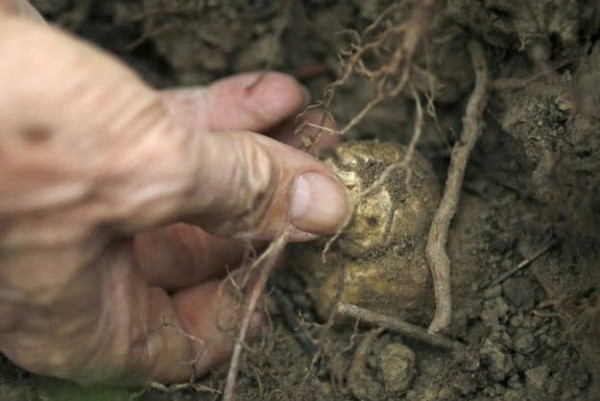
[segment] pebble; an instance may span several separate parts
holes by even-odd
[[[526,382],[528,386],[534,389],[539,390],[544,389],[549,375],[549,368],[544,364],[528,370],[525,372]]]
[[[518,327],[522,326],[524,319],[523,315],[521,314],[516,314],[511,318],[509,322],[512,327]]]
[[[511,357],[503,351],[503,347],[499,344],[487,338],[484,342],[480,350],[483,361],[489,368],[489,371],[493,379],[497,381],[504,381],[514,366]]]
[[[406,392],[409,388],[414,377],[415,369],[415,354],[411,349],[402,344],[396,343],[391,343],[385,347],[379,355],[378,364],[381,371],[386,392],[391,395],[398,395]]]
[[[498,297],[486,300],[483,306],[483,310],[481,314],[481,318],[485,325],[490,326],[494,326],[498,324],[506,315],[509,309],[508,305],[506,303],[500,295]]]
[[[528,354],[536,350],[537,348],[537,342],[535,338],[531,332],[523,329],[517,329],[513,337],[513,346],[515,350],[521,353]]]

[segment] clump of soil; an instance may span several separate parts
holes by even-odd
[[[459,140],[465,105],[475,82],[467,45],[472,37],[483,43],[494,81],[484,119],[484,132],[470,159],[457,216],[453,224],[447,252],[451,256],[455,319],[445,335],[468,345],[465,351],[454,354],[404,338],[398,334],[356,325],[329,328],[317,314],[302,279],[284,266],[273,280],[281,299],[273,309],[273,328],[260,347],[246,354],[237,390],[238,400],[457,400],[565,400],[590,401],[600,399],[600,271],[596,262],[599,256],[600,176],[600,4],[578,0],[479,1],[449,0],[438,4],[411,61],[410,81],[406,89],[382,98],[346,134],[348,138],[375,139],[408,144],[414,133],[415,98],[427,109],[419,150],[431,162],[443,188],[452,144]],[[342,49],[347,62],[360,39],[405,22],[418,2],[382,0],[222,1],[180,0],[38,1],[32,1],[45,15],[118,54],[155,86],[205,83],[231,73],[257,69],[277,69],[294,75],[310,89],[315,99],[323,99],[326,87],[336,80]],[[379,87],[364,74],[353,74],[337,89],[328,109],[343,127],[383,90],[389,95],[389,86]],[[41,381],[3,362],[0,377],[0,395],[6,399],[67,399]],[[167,393],[156,390],[145,392],[143,400],[214,400],[215,394],[190,389]],[[364,57],[372,69],[397,50],[392,39]],[[218,389],[223,378],[217,372],[204,383]],[[521,268],[502,281],[496,279],[524,261]],[[399,81],[402,68],[390,71],[391,83]]]

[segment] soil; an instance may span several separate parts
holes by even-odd
[[[600,186],[600,2],[579,0],[447,0],[431,11],[413,56],[407,87],[397,93],[387,89],[399,82],[402,67],[387,71],[385,97],[345,134],[348,139],[374,139],[408,144],[414,132],[415,95],[427,112],[418,149],[432,164],[443,189],[452,145],[460,139],[465,108],[475,80],[468,48],[470,39],[483,43],[494,82],[484,116],[482,135],[470,158],[458,210],[450,231],[448,250],[451,259],[454,319],[444,335],[466,345],[459,353],[435,348],[390,331],[352,324],[328,326],[317,313],[302,276],[284,266],[273,279],[272,327],[266,337],[245,354],[236,394],[238,400],[469,400],[477,401],[544,400],[592,401],[600,398]],[[337,88],[332,99],[326,90],[349,59],[347,51],[371,43],[379,32],[406,24],[417,1],[361,0],[225,0],[114,0],[100,1],[38,0],[33,2],[49,19],[109,50],[133,67],[153,86],[200,85],[240,71],[272,69],[291,73],[309,88],[316,102],[321,98],[343,128],[377,95],[378,78],[355,72]],[[85,389],[57,380],[31,376],[5,361],[0,364],[0,400],[128,400],[132,390],[101,388]],[[138,400],[213,400],[222,387],[224,367],[191,388],[147,389]],[[402,39],[401,33],[363,56],[369,69],[388,64]],[[523,267],[496,285],[497,278],[525,260]],[[412,322],[426,327],[427,323],[418,319]]]

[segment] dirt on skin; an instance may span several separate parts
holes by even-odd
[[[348,139],[376,139],[408,144],[414,132],[415,90],[427,113],[418,149],[433,166],[442,189],[452,146],[460,137],[465,106],[473,87],[474,75],[467,44],[473,37],[483,43],[494,83],[483,120],[484,131],[469,161],[459,207],[450,232],[448,251],[451,260],[455,318],[446,335],[467,345],[466,350],[454,354],[409,340],[396,333],[350,324],[330,327],[319,317],[302,276],[284,266],[274,278],[273,324],[267,336],[245,355],[236,394],[238,400],[356,400],[591,401],[600,399],[600,206],[600,7],[599,1],[555,0],[449,0],[441,3],[427,22],[432,25],[415,52],[410,88],[382,101],[346,134]],[[272,1],[244,0],[125,0],[98,1],[40,0],[32,2],[50,19],[112,51],[136,69],[154,86],[202,84],[233,73],[261,69],[280,70],[294,75],[310,89],[315,100],[322,99],[326,86],[336,80],[341,51],[349,49],[373,22],[384,16],[384,28],[405,22],[417,1],[366,0],[292,0]],[[116,389],[83,389],[58,381],[30,376],[5,361],[0,364],[0,398],[10,400],[128,399],[130,392]],[[337,89],[330,108],[341,127],[351,121],[377,93],[372,81],[355,74]],[[139,400],[211,400],[219,397],[208,390],[222,388],[224,368],[201,382],[205,387],[166,391],[148,389]],[[386,42],[367,58],[375,64],[394,51],[394,43]],[[530,262],[496,286],[491,283],[526,259]],[[296,318],[296,323],[284,320],[286,306]]]

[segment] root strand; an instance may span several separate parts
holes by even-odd
[[[241,320],[231,358],[223,393],[223,401],[232,401],[234,396],[235,386],[240,366],[240,359],[249,327],[255,310],[266,285],[267,280],[273,269],[276,261],[287,243],[292,231],[291,227],[285,230],[277,237],[252,265],[249,269],[249,272],[257,271],[258,276],[256,281],[252,280],[250,282],[248,295],[246,297],[246,301],[241,310]]]
[[[484,48],[478,40],[472,39],[469,44],[469,48],[476,77],[474,89],[469,99],[463,119],[463,135],[453,148],[445,188],[440,204],[434,216],[429,233],[426,249],[427,259],[432,273],[436,303],[436,308],[434,317],[428,329],[429,333],[436,333],[446,328],[451,324],[452,314],[452,301],[450,279],[450,262],[446,250],[449,227],[456,211],[459,200],[466,167],[471,152],[482,130],[482,115],[487,103],[490,81]]]

